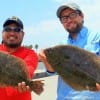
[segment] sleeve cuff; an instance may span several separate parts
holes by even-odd
[[[57,72],[52,72],[47,70],[46,73],[51,76],[52,75],[57,75]]]

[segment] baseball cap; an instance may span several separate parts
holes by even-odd
[[[64,4],[58,8],[57,13],[57,17],[60,17],[61,12],[65,9],[69,8],[75,10],[81,11],[80,7],[75,3],[66,3],[68,4]]]
[[[13,17],[9,18],[4,22],[3,27],[4,27],[13,23],[16,23],[19,27],[23,29],[23,24],[21,20],[17,17],[15,16],[11,16]]]

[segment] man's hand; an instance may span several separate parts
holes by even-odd
[[[24,82],[20,83],[18,83],[18,90],[20,93],[30,91],[30,87],[25,85],[27,84]]]
[[[42,49],[39,54],[39,59],[44,63],[47,70],[47,71],[51,72],[55,72],[51,65],[49,64],[47,60],[43,49]]]
[[[19,92],[22,93],[22,92],[33,91],[37,94],[39,95],[43,92],[44,88],[43,89],[44,84],[43,81],[45,80],[37,80],[33,81],[32,87],[32,91],[28,85],[27,87],[25,82],[19,83],[18,82],[18,87],[17,87]]]
[[[46,57],[44,53],[44,50],[42,48],[39,54],[39,59],[43,61],[44,63],[46,61]]]
[[[97,92],[98,91],[100,91],[100,84],[96,83]]]

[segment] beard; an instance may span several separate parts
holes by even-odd
[[[3,40],[2,43],[3,44],[8,47],[11,48],[19,48],[17,47],[21,46],[21,42],[17,43],[9,43]]]
[[[71,29],[67,29],[68,32],[71,33],[79,33],[83,26],[83,23],[79,24],[77,24],[75,28]]]

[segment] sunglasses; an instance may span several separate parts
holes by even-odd
[[[3,31],[8,32],[13,32],[11,31],[16,32],[18,33],[23,31],[23,29],[19,27],[4,27]]]

